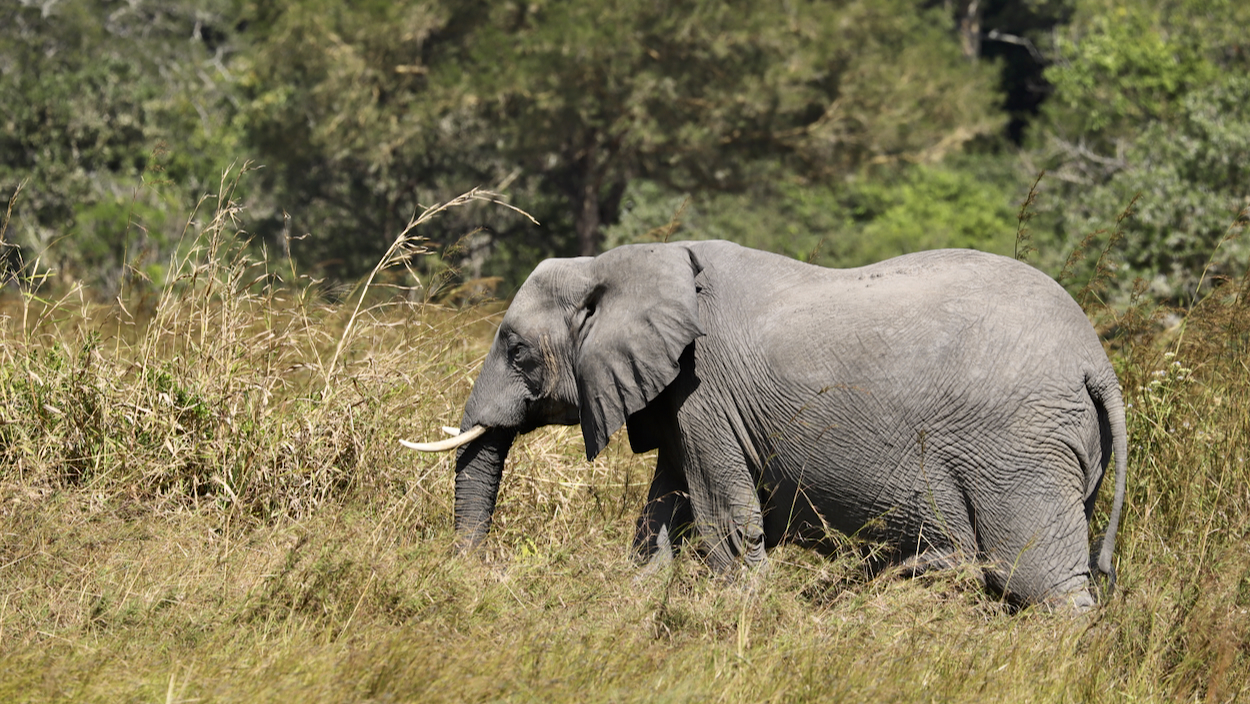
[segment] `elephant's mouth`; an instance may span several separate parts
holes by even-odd
[[[401,439],[400,443],[404,446],[414,450],[426,452],[441,452],[453,450],[467,444],[480,436],[488,430],[487,426],[477,425],[463,432],[451,427],[444,427],[444,431],[453,436],[444,440],[425,443],[416,443]]]

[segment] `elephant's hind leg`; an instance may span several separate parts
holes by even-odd
[[[1089,591],[1088,528],[1085,518],[1080,474],[1074,473],[1052,473],[1036,473],[1031,481],[1022,483],[1006,497],[997,516],[987,516],[997,528],[982,531],[983,546],[992,563],[986,571],[990,587],[1021,603],[1043,603],[1055,608],[1085,611],[1095,603]]]
[[[661,566],[672,559],[676,545],[684,540],[693,523],[693,519],[686,482],[678,461],[674,459],[675,451],[668,448],[660,448],[655,475],[649,491],[647,501],[637,522],[634,546],[636,559],[652,568]]]
[[[975,559],[964,554],[954,549],[932,549],[922,553],[910,556],[902,561],[900,565],[903,576],[910,577],[918,577],[934,571],[955,570],[967,565]],[[979,580],[984,586],[984,576],[980,575]]]

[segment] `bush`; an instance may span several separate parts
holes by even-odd
[[[677,195],[652,182],[633,183],[625,195],[621,223],[606,229],[609,246],[656,238],[685,239],[724,239],[828,266],[860,266],[905,253],[934,248],[970,248],[1010,255],[1014,249],[1018,204],[1027,185],[1011,164],[986,157],[968,156],[932,165],[922,164],[897,167],[835,186],[793,184],[785,181],[760,186],[745,194]]]

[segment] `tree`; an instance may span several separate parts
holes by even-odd
[[[473,61],[461,75],[467,94],[483,100],[488,119],[505,134],[507,151],[525,170],[546,174],[570,204],[581,255],[599,250],[602,225],[617,218],[621,196],[632,177],[646,177],[680,190],[740,190],[755,178],[782,170],[810,178],[826,178],[874,160],[914,159],[951,149],[998,126],[990,71],[963,63],[942,16],[907,2],[732,3],[691,1],[672,4],[613,0],[597,2],[551,2],[501,7],[472,35]]]
[[[200,193],[215,187],[225,155],[233,152],[233,134],[225,104],[229,78],[222,63],[229,26],[215,3],[153,2],[108,3],[68,0],[44,5],[7,3],[0,7],[0,191],[7,202],[22,181],[27,184],[16,204],[7,236],[26,253],[25,260],[53,257],[66,276],[87,278],[103,286],[103,295],[115,293],[128,264],[161,262],[180,231],[183,217]],[[55,252],[47,253],[49,244],[68,235]]]
[[[544,223],[540,230],[497,214],[463,212],[430,235],[450,244],[474,224],[484,225],[495,248],[487,271],[504,265],[521,274],[541,255],[597,252],[605,225],[617,221],[622,196],[631,180],[645,178],[682,190],[735,191],[767,179],[823,180],[845,176],[868,162],[929,161],[999,127],[992,67],[963,61],[946,16],[905,0],[771,4],[694,1],[660,4],[642,0],[514,3],[360,3],[349,6],[318,0],[290,0],[255,7],[249,30],[256,52],[242,74],[250,138],[269,170],[275,203],[316,236],[307,249],[345,264],[338,273],[350,275],[350,258],[380,245],[419,203],[445,198],[472,185],[507,186],[514,199]]]
[[[1202,284],[1211,284],[1219,277],[1240,275],[1250,263],[1250,244],[1236,239],[1222,241],[1250,216],[1250,75],[1227,74],[1200,88],[1193,89],[1169,108],[1169,118],[1148,125],[1121,146],[1121,165],[1105,178],[1072,196],[1073,201],[1061,210],[1063,230],[1074,233],[1089,232],[1104,226],[1111,216],[1107,208],[1137,200],[1132,218],[1126,222],[1124,258],[1131,275],[1146,278],[1155,297],[1176,303],[1190,302]]]
[[[341,278],[350,278],[370,268],[413,214],[425,205],[452,197],[474,186],[509,186],[507,165],[493,154],[490,131],[451,91],[432,84],[431,67],[455,68],[464,37],[461,20],[435,3],[344,3],[326,0],[290,0],[252,5],[245,10],[251,50],[237,62],[243,122],[252,154],[262,163],[267,202],[253,203],[255,229],[285,250],[291,237],[310,235],[294,253],[304,263]],[[504,231],[519,224],[496,210],[468,208],[448,213],[423,234],[450,245],[476,225]]]
[[[1217,248],[1250,194],[1250,116],[1250,85],[1245,77],[1250,66],[1250,45],[1240,30],[1250,18],[1250,5],[1228,0],[1162,0],[1132,5],[1090,0],[1080,3],[1073,23],[1058,34],[1055,61],[1045,74],[1056,90],[1046,108],[1028,157],[1032,170],[1048,169],[1053,186],[1039,203],[1055,227],[1053,251],[1068,251],[1087,233],[1106,226],[1137,195],[1136,214],[1124,223],[1124,259],[1134,276],[1145,277],[1157,297],[1175,302],[1192,299],[1210,257],[1215,256],[1216,273],[1245,264],[1247,249],[1235,242]],[[1125,288],[1131,277],[1120,277]]]
[[[955,154],[935,164],[910,164],[875,170],[849,182],[800,184],[784,181],[766,188],[767,192],[676,194],[651,181],[636,178],[627,191],[620,222],[606,229],[609,246],[660,239],[726,239],[826,266],[853,267],[924,249],[968,248],[1008,255],[1013,253],[1019,201],[1027,184],[1020,183],[1013,159],[994,154]]]

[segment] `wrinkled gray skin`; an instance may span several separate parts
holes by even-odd
[[[454,517],[461,548],[475,546],[489,529],[504,460],[515,436],[546,424],[582,424],[587,457],[593,459],[625,422],[634,452],[659,448],[656,473],[634,543],[642,561],[669,560],[676,536],[692,525],[710,565],[720,573],[766,563],[766,549],[786,540],[821,548],[833,529],[893,545],[891,560],[918,570],[965,561],[981,564],[987,586],[1019,603],[1041,602],[1083,610],[1094,603],[1088,583],[1092,566],[1109,575],[1124,486],[1126,447],[1123,405],[1116,377],[1090,322],[1069,295],[1046,275],[1011,259],[962,249],[915,253],[859,269],[831,270],[726,242],[627,245],[597,257],[544,261],[530,276],[507,311],[464,412],[462,430],[481,423],[491,430],[458,451]],[[1116,498],[1101,553],[1090,561],[1088,522],[1112,450],[1116,459]]]

